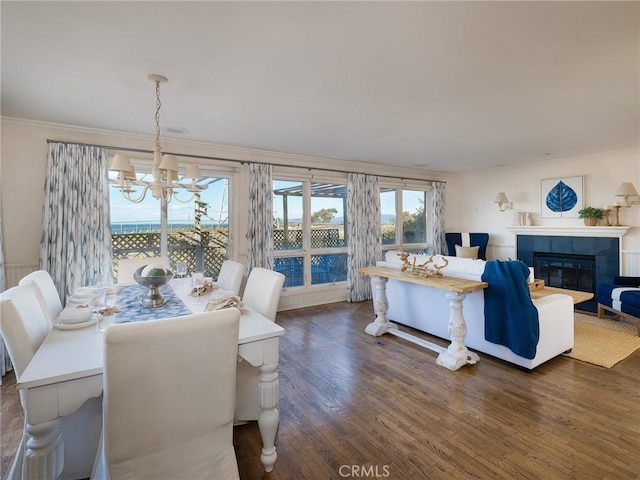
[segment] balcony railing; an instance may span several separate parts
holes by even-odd
[[[217,277],[222,264],[228,257],[228,245],[229,237],[227,228],[210,228],[202,231],[200,235],[191,230],[181,230],[169,231],[168,238],[169,261],[172,268],[180,261],[185,262],[189,274],[195,271],[204,271],[205,276]],[[123,258],[136,258],[147,257],[151,258],[160,256],[160,232],[148,232],[146,233],[126,233],[122,234],[116,233],[112,234],[113,264],[114,276],[117,280],[117,260]]]

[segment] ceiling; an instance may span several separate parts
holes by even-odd
[[[155,87],[146,77],[150,73],[165,75],[170,81],[161,86],[163,136],[344,160],[454,172],[638,146],[640,127],[640,2],[177,2],[4,2],[0,2],[1,28],[1,99],[3,116],[154,135]],[[166,129],[186,128],[190,132],[179,136]]]

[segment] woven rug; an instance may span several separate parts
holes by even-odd
[[[597,317],[579,313],[575,313],[575,319],[574,328],[575,334],[573,350],[565,355],[575,359],[605,367],[610,368],[627,357],[640,348],[640,337],[638,337],[636,325],[623,321],[618,321],[606,319],[598,319]]]

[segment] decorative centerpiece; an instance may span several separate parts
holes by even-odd
[[[401,271],[404,272],[408,270],[411,275],[425,277],[439,277],[443,275],[441,270],[447,266],[449,262],[446,258],[442,257],[441,258],[444,263],[441,265],[436,265],[434,259],[434,255],[431,255],[427,261],[421,264],[416,265],[416,260],[415,256],[411,264],[408,259],[410,254],[405,252],[402,252],[398,254],[402,262]]]
[[[141,305],[146,308],[156,308],[161,307],[166,303],[165,299],[159,291],[159,287],[169,282],[174,276],[173,272],[167,269],[163,266],[159,264],[151,264],[141,267],[134,271],[133,277],[136,282],[148,288],[146,295],[141,300]]]

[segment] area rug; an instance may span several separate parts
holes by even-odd
[[[579,313],[575,313],[574,333],[575,331],[574,348],[566,356],[582,361],[605,367],[610,368],[627,357],[640,348],[640,338],[637,334],[637,328],[635,324],[607,319],[598,319],[597,317]]]

